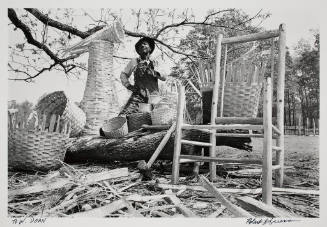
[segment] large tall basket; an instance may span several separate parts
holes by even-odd
[[[88,76],[84,93],[84,96],[81,103],[81,108],[86,112],[86,127],[88,128],[87,132],[92,134],[97,132],[98,134],[99,128],[103,126],[106,120],[117,116],[120,110],[118,102],[117,91],[115,84],[115,79],[113,75],[113,53],[114,43],[101,40],[97,40],[90,43],[89,47]]]
[[[88,64],[88,73],[85,90],[84,91],[84,96],[81,103],[81,107],[84,111],[86,115],[86,126],[85,132],[89,134],[97,134],[100,128],[104,125],[105,121],[117,116],[120,110],[118,97],[117,94],[117,89],[115,85],[115,78],[113,74],[113,61],[114,43],[120,42],[124,35],[123,30],[117,22],[116,24],[103,33],[91,40],[88,46],[89,57]]]
[[[117,94],[117,90],[115,86],[115,78],[113,74],[113,61],[114,43],[120,43],[124,37],[124,30],[122,24],[118,21],[113,23],[96,32],[90,36],[76,44],[66,49],[65,54],[80,54],[85,52],[89,52],[88,67],[88,75],[83,98],[81,102],[81,107],[84,111],[86,115],[86,121],[85,132],[89,134],[98,134],[100,128],[104,125],[105,121],[117,116],[119,112],[119,104]]]

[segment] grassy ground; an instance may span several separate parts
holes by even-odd
[[[285,183],[288,185],[302,185],[316,190],[319,185],[319,136],[285,136]],[[256,158],[258,159],[262,157],[262,153],[263,147],[262,139],[252,138],[253,152],[250,153],[227,147],[220,148],[219,152],[219,156],[223,157],[238,158],[244,157],[245,158]],[[273,152],[273,159],[275,156],[275,152]]]
[[[294,188],[319,190],[319,136],[285,136],[285,166],[284,183],[283,187]],[[289,195],[286,194],[282,195],[273,195],[273,204],[277,207],[287,210],[294,215],[297,215],[303,217],[319,217],[319,196],[307,195]],[[253,148],[253,152],[250,153],[226,147],[219,148],[219,156],[223,157],[238,158],[254,158],[258,159],[262,158],[262,145],[263,147],[262,139],[253,139],[252,142]],[[235,178],[231,180],[235,185],[239,186],[240,184],[249,188],[261,187],[261,178]],[[273,160],[275,157],[275,152],[273,152]]]

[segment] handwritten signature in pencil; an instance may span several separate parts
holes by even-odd
[[[43,216],[44,206],[40,215],[38,218],[37,216],[32,214],[26,215],[22,217],[18,218],[13,218],[12,220],[12,224],[16,224],[19,225],[28,223],[33,224],[44,224],[46,222],[47,218]]]
[[[287,219],[283,219],[277,218],[279,219],[273,218],[249,218],[246,220],[246,224],[258,224],[265,225],[270,224],[268,225],[277,224],[293,222],[298,221],[300,220]]]

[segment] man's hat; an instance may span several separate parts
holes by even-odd
[[[155,48],[155,44],[154,40],[148,37],[144,37],[142,38],[135,44],[135,48],[136,52],[140,55],[140,52],[139,54],[138,50],[142,42],[144,41],[148,42],[151,49],[150,54],[152,54],[152,52],[153,52]]]

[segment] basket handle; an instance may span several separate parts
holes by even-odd
[[[26,126],[27,129],[37,129],[38,123],[39,125],[38,115],[36,111],[32,111],[28,117],[27,119]],[[35,120],[34,124],[33,125],[33,120]]]
[[[49,132],[54,132],[55,130],[54,125],[55,127],[56,119],[56,115],[54,114],[52,114],[50,120],[49,128]]]

